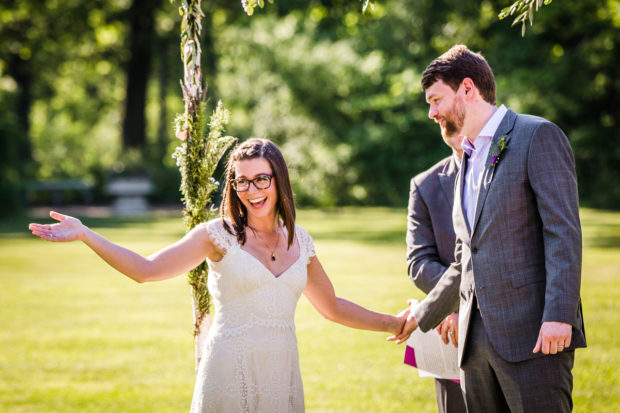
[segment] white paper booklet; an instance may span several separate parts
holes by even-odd
[[[457,348],[453,346],[451,342],[446,346],[440,336],[434,328],[426,333],[416,329],[405,343],[414,350],[406,349],[405,363],[417,367],[419,372],[420,377],[431,377],[454,380],[459,380],[460,372],[458,365],[458,358]]]

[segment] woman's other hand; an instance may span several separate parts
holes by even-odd
[[[407,308],[395,315],[395,318],[397,322],[395,326],[394,327],[390,329],[390,334],[391,333],[395,336],[400,334],[402,331],[404,327],[408,317],[410,310],[411,309]]]
[[[408,302],[408,308],[400,312],[399,315],[406,311],[406,320],[400,332],[392,336],[387,338],[387,341],[394,341],[398,344],[404,343],[418,326],[417,322],[412,311],[418,303],[418,300],[410,299]]]

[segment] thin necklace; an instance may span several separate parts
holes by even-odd
[[[275,244],[273,248],[270,255],[271,261],[276,261],[276,257],[275,252],[279,243],[280,237],[280,235],[277,228],[276,229],[277,239]],[[255,234],[256,234],[267,249],[268,250],[270,249],[268,244],[261,235],[260,232],[251,227],[250,227]]]

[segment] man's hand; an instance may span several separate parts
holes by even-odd
[[[436,328],[436,330],[440,335],[444,343],[447,345],[451,339],[453,346],[458,348],[458,313],[454,312],[445,318]]]
[[[411,334],[418,326],[417,321],[416,321],[412,311],[410,311],[407,317],[407,319],[400,334],[392,336],[387,338],[388,341],[396,341],[396,344],[400,344],[408,339]],[[408,300],[409,309],[412,310],[412,304],[414,307],[417,303],[417,300]]]
[[[571,340],[572,327],[570,324],[559,322],[544,322],[541,326],[538,339],[532,353],[537,353],[542,349],[543,354],[556,354],[561,351],[570,346]]]

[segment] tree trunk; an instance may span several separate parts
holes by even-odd
[[[22,130],[20,135],[24,137],[16,145],[18,159],[26,165],[32,161],[32,150],[30,140],[30,121],[29,117],[32,104],[32,75],[30,66],[28,61],[24,60],[19,55],[12,55],[7,69],[8,74],[16,81],[18,88],[15,104],[15,109],[19,126]],[[22,172],[26,168],[22,168]]]
[[[124,148],[143,148],[146,143],[146,135],[145,130],[146,124],[145,115],[147,87],[151,64],[152,42],[155,34],[154,25],[154,12],[160,4],[160,0],[133,0],[129,12],[129,37],[130,57],[126,67],[127,84],[122,135]]]
[[[162,36],[159,40],[160,47],[159,54],[159,71],[158,75],[159,91],[159,122],[157,136],[156,155],[155,157],[158,161],[163,159],[167,154],[168,139],[170,132],[170,124],[168,120],[166,101],[167,95],[167,87],[169,75],[168,49],[168,40],[167,36]]]

